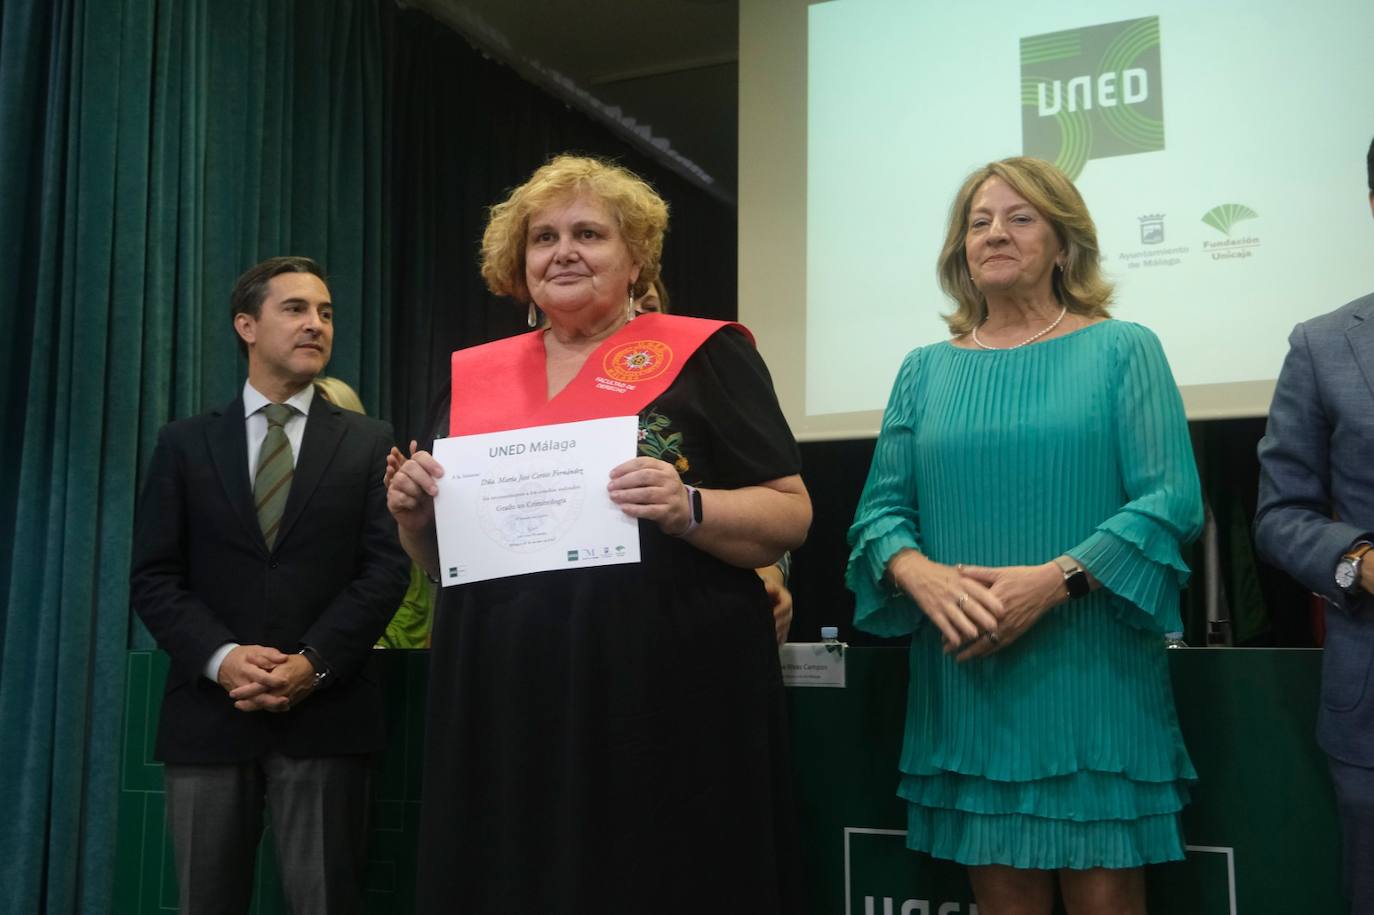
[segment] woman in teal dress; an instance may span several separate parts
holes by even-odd
[[[1140,325],[1108,319],[1111,286],[1100,276],[1095,228],[1075,187],[1058,169],[1037,159],[1013,158],[990,164],[967,178],[955,201],[939,268],[942,287],[958,304],[948,321],[954,338],[909,353],[896,380],[850,539],[849,586],[857,596],[855,625],[881,636],[912,635],[907,719],[898,793],[908,804],[908,847],[968,865],[981,915],[1051,912],[1056,877],[1069,913],[1145,913],[1143,865],[1184,857],[1178,815],[1196,778],[1177,725],[1162,633],[1179,628],[1179,592],[1189,573],[1179,551],[1202,527],[1200,491],[1181,399],[1156,336]]]

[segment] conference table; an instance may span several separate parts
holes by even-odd
[[[1168,652],[1183,735],[1201,779],[1183,818],[1188,860],[1149,869],[1150,911],[1156,915],[1226,915],[1280,912],[1341,913],[1338,824],[1324,758],[1313,742],[1321,653],[1305,649],[1180,648]],[[962,869],[904,849],[904,806],[895,796],[906,684],[906,649],[849,647],[843,650],[844,687],[789,686],[795,784],[812,915],[965,915],[972,912],[972,895]],[[176,885],[165,824],[161,768],[150,758],[167,660],[159,651],[130,651],[128,658],[113,912],[146,914],[176,909]],[[391,717],[388,749],[379,762],[367,878],[369,912],[411,912],[420,791],[423,710],[429,659],[427,651],[388,651],[381,658]],[[285,913],[269,842],[260,849],[254,915]]]

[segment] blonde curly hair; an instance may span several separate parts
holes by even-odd
[[[953,336],[967,334],[987,317],[987,302],[969,275],[965,243],[973,198],[986,181],[996,176],[1038,210],[1050,223],[1065,253],[1064,269],[1053,272],[1053,292],[1060,304],[1073,313],[1094,317],[1111,317],[1107,307],[1112,298],[1113,285],[1102,276],[1095,225],[1078,190],[1063,172],[1049,162],[1028,157],[1013,157],[987,164],[970,174],[961,187],[951,207],[946,238],[936,267],[941,287],[956,303],[955,312],[943,316]]]
[[[315,377],[313,382],[316,389],[326,400],[342,408],[366,415],[366,411],[357,392],[343,380],[335,377],[320,375]]]
[[[529,217],[533,212],[559,200],[586,192],[600,201],[609,209],[634,263],[641,269],[631,291],[637,297],[643,294],[659,275],[663,241],[668,222],[668,206],[646,181],[621,166],[595,158],[561,154],[540,167],[524,184],[514,189],[504,201],[491,207],[481,246],[481,274],[491,292],[527,303],[531,300],[525,277],[525,256]]]

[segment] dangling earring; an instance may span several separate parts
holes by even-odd
[[[635,308],[635,299],[632,287],[629,293],[626,314],[626,321],[627,323],[635,319],[636,315]]]
[[[532,328],[536,327],[537,323],[537,308],[531,300],[528,309],[527,322],[529,327]]]

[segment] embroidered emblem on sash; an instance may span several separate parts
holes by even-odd
[[[609,378],[623,382],[639,382],[659,376],[673,363],[673,350],[668,344],[654,340],[639,340],[617,347],[603,358],[603,371]]]

